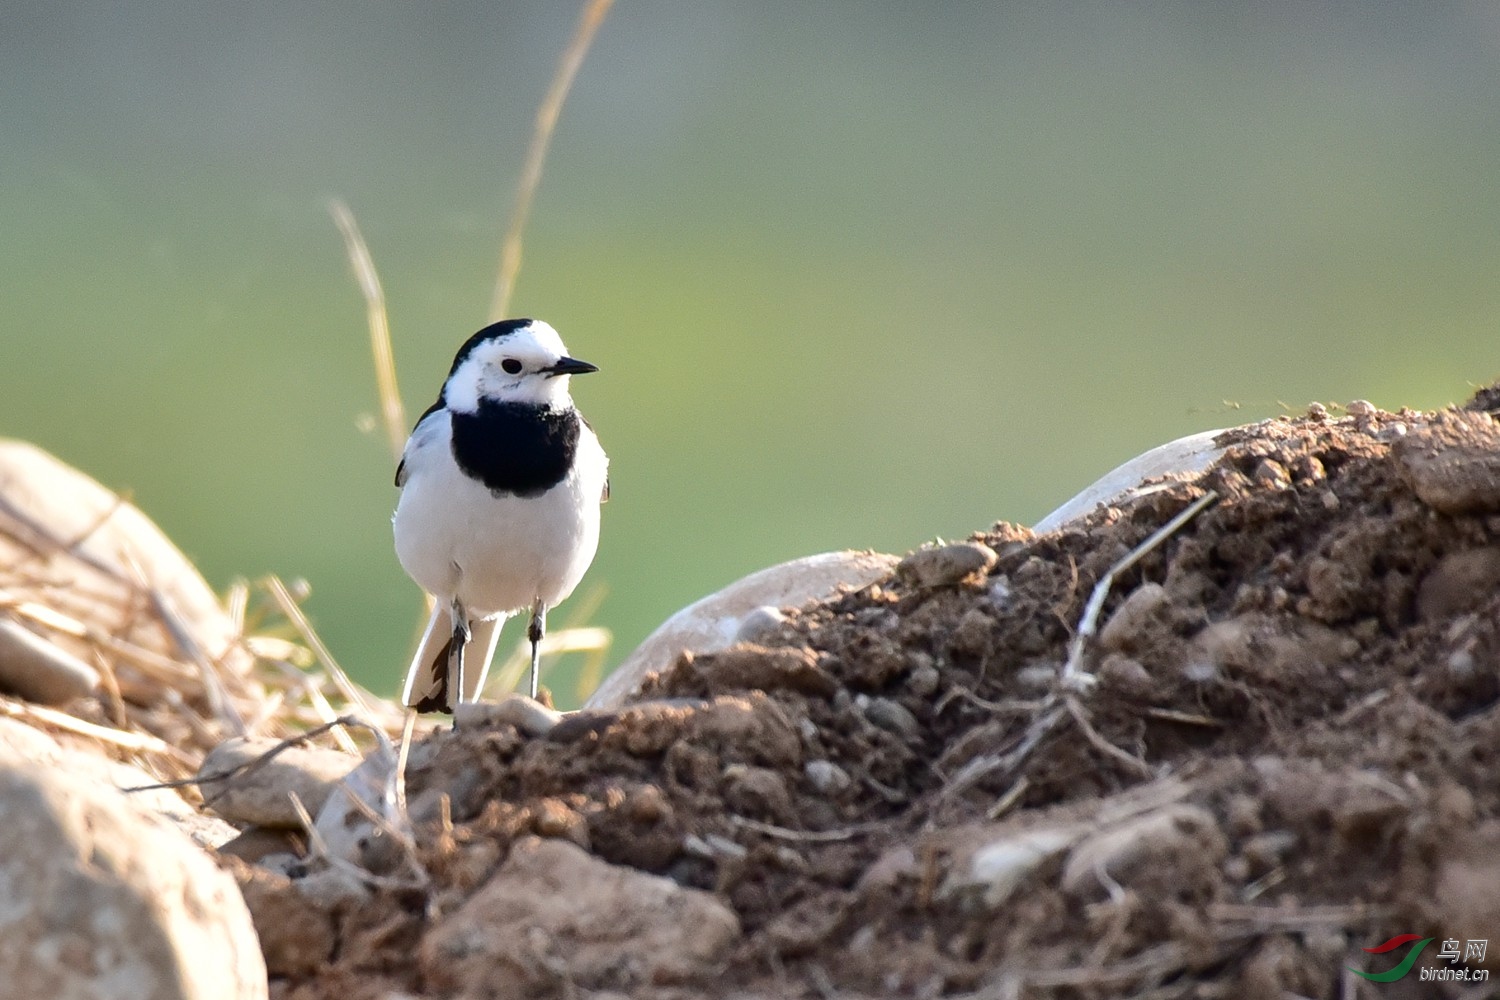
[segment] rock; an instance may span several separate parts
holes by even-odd
[[[1129,593],[1105,623],[1099,634],[1099,642],[1103,649],[1120,652],[1129,651],[1138,643],[1144,644],[1152,623],[1158,620],[1163,609],[1168,603],[1166,589],[1160,584],[1148,581],[1141,584]]]
[[[992,549],[980,542],[965,542],[917,549],[900,561],[896,568],[897,575],[919,587],[928,588],[956,584],[968,578],[986,575],[997,563],[998,557]]]
[[[332,856],[352,863],[367,871],[382,873],[389,870],[397,860],[397,851],[369,815],[369,810],[386,817],[391,813],[386,804],[394,798],[393,782],[396,758],[382,748],[377,749],[335,783],[332,794],[326,795],[320,809],[315,813],[314,827],[325,847]],[[426,812],[425,803],[414,801],[408,805],[413,815],[418,816]],[[436,798],[439,793],[435,788],[430,798]]]
[[[1135,496],[1151,492],[1160,487],[1149,484],[1165,479],[1185,481],[1205,471],[1224,454],[1226,449],[1215,443],[1225,431],[1221,429],[1208,431],[1184,437],[1152,449],[1120,465],[1035,524],[1033,530],[1039,535],[1058,530],[1073,520],[1087,515],[1100,506],[1117,506]]]
[[[546,736],[563,720],[563,714],[519,693],[510,693],[495,701],[463,702],[453,706],[453,719],[455,728],[487,728],[505,724],[511,725],[528,736]]]
[[[139,808],[124,796],[64,770],[43,766],[5,751],[0,762],[0,900],[0,981],[6,996],[63,1000],[261,1000],[269,995],[266,970],[252,922],[234,881],[171,825]]]
[[[1455,615],[1472,610],[1490,599],[1500,584],[1500,547],[1483,547],[1446,554],[1423,579],[1417,591],[1416,605],[1419,617],[1426,622],[1441,622]]]
[[[671,880],[603,862],[567,841],[526,838],[516,842],[502,868],[459,909],[430,929],[423,938],[417,956],[427,986],[450,996],[528,996],[563,988],[586,991],[654,987],[705,979],[741,934],[737,916],[711,893],[682,887]]]
[[[91,694],[99,685],[99,674],[93,667],[13,620],[0,619],[0,688],[39,704],[58,705]]]
[[[237,629],[202,576],[150,519],[114,492],[30,443],[0,438],[0,500],[6,513],[0,520],[0,566],[26,561],[26,578],[5,581],[15,598],[35,602],[79,622],[109,622],[112,637],[179,661],[200,655],[235,674],[246,674],[253,660],[240,642]],[[48,639],[86,664],[94,654],[95,644],[80,636],[49,630]],[[187,673],[178,683],[185,697],[202,697],[202,681]],[[141,609],[141,596],[150,595],[153,607]]]
[[[869,722],[880,728],[913,741],[919,737],[922,728],[913,713],[898,702],[888,698],[859,695],[855,702]]]
[[[1500,511],[1500,427],[1487,413],[1466,411],[1446,411],[1434,415],[1427,424],[1395,442],[1391,449],[1403,477],[1422,501],[1439,512],[1452,515]]]
[[[258,934],[268,973],[273,976],[307,976],[326,965],[334,951],[337,941],[332,915],[332,908],[317,898],[298,891],[301,887],[283,875],[252,868],[241,868],[241,890]]]
[[[1077,840],[1079,833],[1076,825],[1053,828],[1045,827],[1009,832],[974,850],[965,863],[955,866],[938,888],[938,900],[957,900],[962,902],[977,898],[985,909],[997,909],[1005,904],[1028,876]]]
[[[848,789],[852,783],[852,779],[846,770],[835,763],[824,759],[808,761],[804,768],[804,774],[813,786],[826,795],[836,795]]]
[[[759,643],[789,620],[786,614],[774,606],[764,605],[753,610],[742,619],[735,637],[736,643]]]
[[[23,759],[52,771],[68,774],[91,783],[107,795],[119,794],[122,789],[138,788],[143,790],[128,793],[129,804],[168,820],[200,847],[216,847],[234,838],[240,831],[218,818],[205,814],[189,803],[174,789],[153,787],[160,779],[138,767],[110,759],[89,743],[66,744],[17,720],[0,717],[0,760],[11,758]]]
[[[1062,885],[1068,893],[1085,898],[1103,895],[1110,883],[1129,886],[1143,879],[1169,877],[1179,888],[1192,889],[1218,878],[1217,867],[1229,848],[1213,814],[1200,807],[1178,802],[1099,830],[1078,843],[1069,854],[1063,870]]]
[[[772,691],[784,689],[819,698],[831,697],[838,688],[838,683],[818,665],[817,656],[811,649],[777,647],[769,648],[746,644],[738,644],[722,651],[695,657],[691,660],[691,669],[703,678],[709,689],[715,691],[748,690]]]
[[[841,589],[863,588],[887,575],[897,563],[896,557],[867,551],[839,551],[806,557],[758,571],[677,612],[650,635],[604,681],[585,702],[584,709],[607,709],[619,707],[639,688],[647,673],[668,668],[684,650],[700,654],[726,649],[738,639],[746,621],[764,620],[763,608],[797,608],[812,601],[829,598]]]
[[[233,822],[280,828],[300,829],[303,825],[291,802],[294,793],[310,816],[317,816],[338,783],[361,762],[343,752],[316,747],[294,746],[285,748],[268,760],[246,767],[279,745],[279,740],[236,738],[224,741],[208,754],[198,772],[199,781],[243,767],[239,773],[220,781],[211,781],[201,784],[206,806],[222,817]]]

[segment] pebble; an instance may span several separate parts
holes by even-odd
[[[940,673],[931,662],[931,658],[924,654],[920,654],[925,662],[920,662],[911,672],[907,679],[907,688],[914,695],[920,698],[926,698],[933,694],[939,686],[941,679]]]
[[[779,609],[770,605],[762,605],[753,609],[741,619],[735,638],[736,643],[760,643],[782,625],[788,621],[788,617]]]
[[[349,754],[325,748],[294,746],[282,749],[269,759],[250,766],[279,745],[280,741],[261,738],[234,738],[219,744],[206,756],[196,776],[201,780],[244,768],[226,779],[205,782],[202,786],[206,806],[227,821],[286,829],[302,829],[302,822],[291,800],[294,793],[309,814],[317,816],[338,783],[361,763]]]
[[[508,723],[528,736],[546,736],[563,720],[563,714],[519,693],[511,693],[495,701],[462,702],[454,706],[453,716],[455,729],[492,728]]]
[[[1440,513],[1452,515],[1500,512],[1500,426],[1487,414],[1461,411],[1437,413],[1427,425],[1395,441],[1392,448],[1400,473],[1422,502]]]
[[[975,850],[967,865],[951,872],[936,893],[939,899],[961,898],[973,895],[976,889],[985,908],[993,910],[1005,904],[1028,876],[1050,858],[1061,852],[1077,839],[1077,831],[1067,828],[1040,828],[1007,835]]]
[[[1062,888],[1072,895],[1085,897],[1102,895],[1111,880],[1127,887],[1139,877],[1147,878],[1166,867],[1178,869],[1185,880],[1197,881],[1192,876],[1211,877],[1229,848],[1213,814],[1198,806],[1177,803],[1134,818],[1090,835],[1071,850],[1062,874]]]
[[[1099,641],[1104,650],[1127,651],[1138,639],[1143,640],[1151,622],[1159,617],[1161,610],[1168,602],[1166,590],[1162,585],[1154,582],[1145,582],[1131,591],[1112,614],[1099,633]]]
[[[984,543],[970,541],[918,549],[906,556],[896,567],[896,574],[922,588],[931,588],[958,583],[970,577],[988,573],[997,563],[998,555]]]
[[[812,785],[824,794],[835,794],[843,791],[851,786],[852,780],[848,773],[842,767],[828,760],[820,759],[809,761],[804,767],[804,773]]]
[[[45,705],[60,705],[79,697],[87,696],[97,689],[100,679],[98,672],[91,666],[12,619],[0,619],[0,688],[18,695],[26,700]]]
[[[861,695],[860,698],[865,700],[861,707],[865,716],[870,722],[878,727],[908,738],[915,738],[920,730],[920,724],[913,714],[898,702],[882,697],[871,698]]]

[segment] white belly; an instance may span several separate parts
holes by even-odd
[[[563,481],[539,497],[493,496],[485,486],[465,476],[451,459],[437,450],[447,448],[445,433],[421,449],[408,449],[407,476],[393,520],[396,553],[405,571],[442,604],[457,598],[474,619],[526,609],[539,601],[549,609],[571,594],[592,561],[598,544],[600,503],[606,466],[602,450],[591,432],[581,435],[573,469]]]

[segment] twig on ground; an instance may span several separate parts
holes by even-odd
[[[839,842],[876,831],[888,825],[883,821],[873,821],[832,830],[812,831],[803,831],[779,826],[730,813],[727,817],[732,824],[776,839],[822,843]]]
[[[1071,688],[1079,686],[1085,676],[1092,677],[1083,670],[1082,661],[1088,644],[1097,633],[1098,619],[1116,577],[1125,572],[1179,530],[1194,517],[1219,499],[1217,492],[1210,490],[1192,503],[1146,539],[1110,568],[1095,585],[1069,647],[1069,653],[1060,678],[1065,686]]]
[[[355,727],[367,729],[376,734],[378,740],[385,736],[378,728],[353,715],[340,717],[310,730],[284,739],[263,753],[250,760],[221,772],[141,786],[122,788],[121,791],[129,793],[163,789],[172,789],[196,785],[200,786],[227,780],[250,773],[264,766],[281,753],[338,727]]]

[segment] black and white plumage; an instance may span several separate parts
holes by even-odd
[[[571,594],[592,561],[597,547],[601,504],[608,494],[607,458],[591,428],[575,408],[569,392],[570,376],[598,370],[594,365],[569,357],[557,332],[544,321],[517,319],[498,322],[475,333],[458,351],[437,402],[420,417],[407,443],[394,481],[402,490],[393,520],[396,553],[405,571],[436,600],[434,610],[403,684],[402,703],[421,711],[451,711],[454,702],[475,700],[481,690],[505,619],[524,610],[530,613],[528,636],[532,643],[531,694],[536,695],[539,643],[544,633],[546,612]]]

